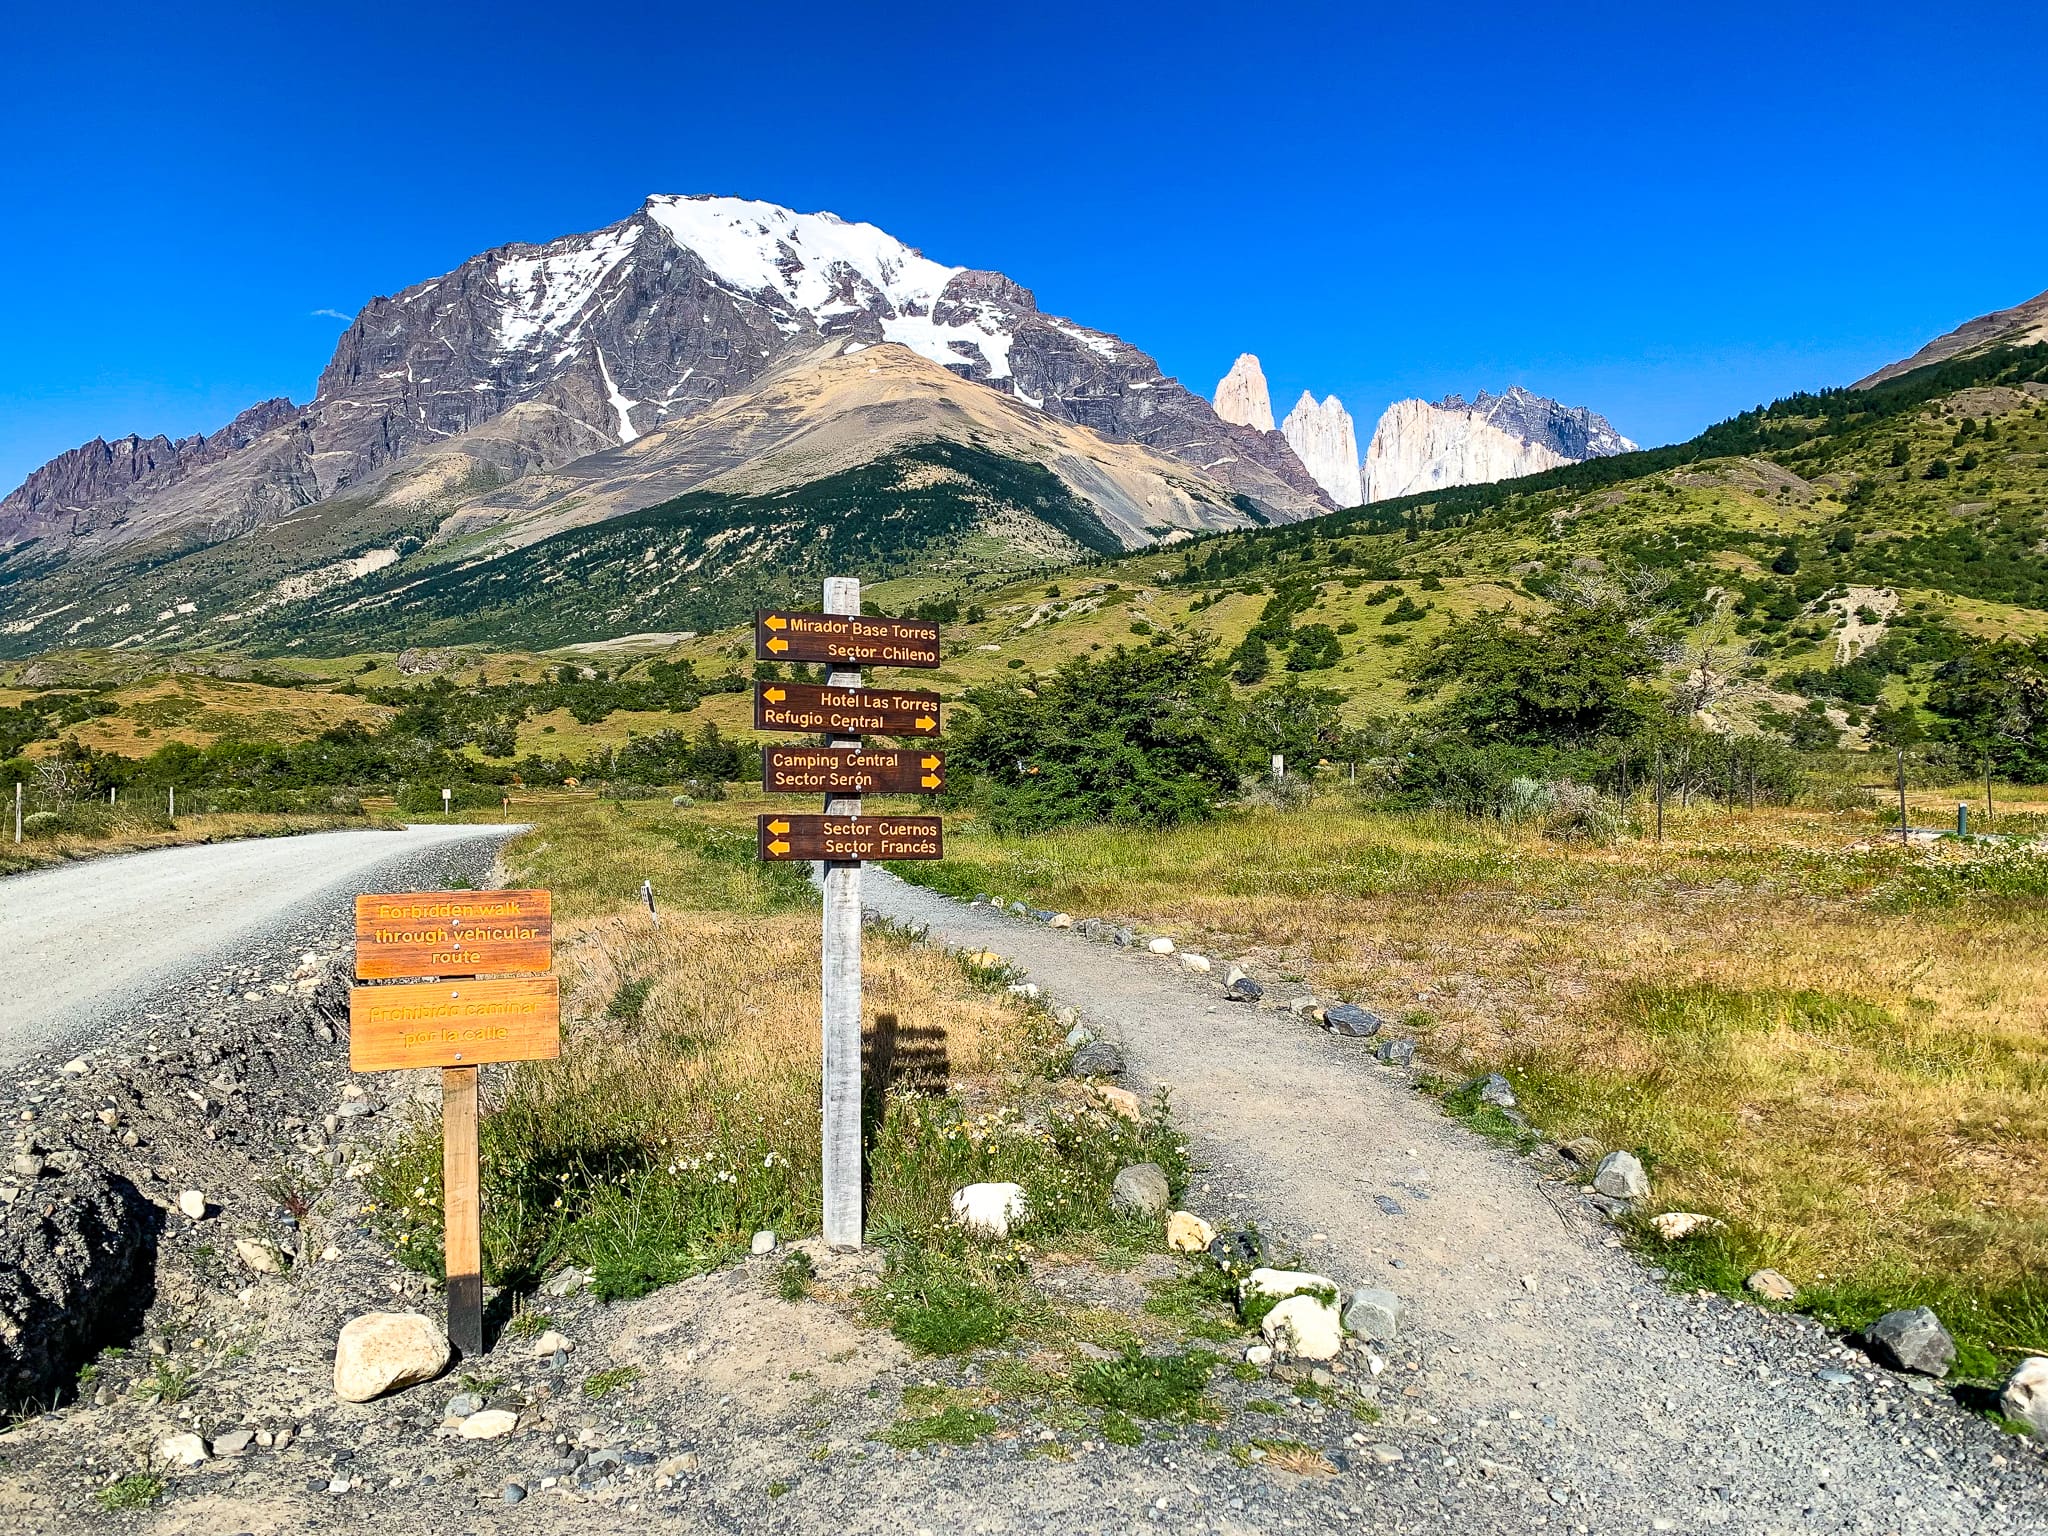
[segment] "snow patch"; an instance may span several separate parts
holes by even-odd
[[[639,225],[629,223],[570,242],[560,242],[540,254],[504,258],[492,272],[503,305],[497,322],[500,355],[529,348],[537,342],[568,334],[603,282],[630,256],[641,230]]]
[[[630,411],[636,402],[623,395],[614,382],[599,347],[593,347],[608,400],[617,416],[619,425],[618,435],[622,444],[634,441],[639,434],[631,422]]]

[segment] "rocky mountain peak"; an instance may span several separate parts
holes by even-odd
[[[1588,459],[1632,451],[1637,446],[1617,432],[1605,418],[1584,407],[1568,407],[1515,385],[1497,396],[1482,390],[1470,403],[1455,393],[1433,403],[1417,399],[1394,402],[1382,415],[1368,447],[1363,468],[1365,499],[1371,502],[1456,485],[1490,483]]]
[[[1316,482],[1339,507],[1355,507],[1364,501],[1360,463],[1353,420],[1334,394],[1319,404],[1306,389],[1282,426],[1283,435]]]
[[[1249,352],[1239,356],[1215,389],[1213,400],[1215,411],[1226,422],[1246,426],[1262,432],[1274,431],[1275,423],[1267,384],[1258,358]]]

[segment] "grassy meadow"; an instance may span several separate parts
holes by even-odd
[[[1754,1267],[1778,1267],[1801,1287],[1803,1308],[1848,1326],[1910,1301],[1931,1301],[1967,1347],[1964,1366],[1987,1371],[1990,1358],[2048,1344],[2048,947],[2043,946],[2048,860],[2013,847],[1900,848],[1878,809],[1669,807],[1661,847],[1636,803],[1633,832],[1608,846],[1552,841],[1536,829],[1430,812],[1368,812],[1333,790],[1299,810],[1247,811],[1165,833],[1090,827],[1008,838],[954,820],[946,862],[903,872],[958,894],[995,893],[1035,905],[1119,920],[1237,960],[1280,992],[1362,1001],[1408,1029],[1446,1088],[1481,1070],[1506,1070],[1537,1127],[1557,1141],[1583,1135],[1640,1152],[1653,1177],[1657,1210],[1700,1210],[1727,1222],[1718,1234],[1675,1246],[1644,1238],[1682,1278],[1733,1290]],[[2005,792],[2003,825],[2035,830],[2048,798]],[[1918,792],[1930,809],[1970,793]]]

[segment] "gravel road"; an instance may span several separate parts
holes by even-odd
[[[1376,1524],[1385,1529],[1810,1532],[2040,1532],[2048,1529],[2048,1465],[2040,1452],[1958,1407],[1934,1384],[1881,1371],[1809,1322],[1712,1297],[1673,1295],[1624,1250],[1574,1188],[1445,1118],[1400,1072],[1289,1014],[1222,1001],[1219,980],[1188,977],[1173,960],[1129,951],[936,895],[873,869],[864,873],[865,905],[951,946],[991,949],[1025,968],[1044,993],[1126,1048],[1131,1086],[1165,1087],[1203,1165],[1188,1204],[1218,1222],[1252,1220],[1344,1285],[1381,1284],[1403,1296],[1410,1378],[1389,1392],[1414,1449],[1376,1477]]]
[[[392,830],[350,830],[156,850],[92,860],[0,880],[0,954],[5,956],[8,985],[0,994],[0,1067],[14,1068],[33,1055],[84,1039],[111,1016],[187,976],[207,975],[227,955],[264,933],[289,928],[315,911],[324,913],[357,891],[405,889],[405,877],[422,858],[476,842],[499,842],[523,828],[486,825],[443,825]]]

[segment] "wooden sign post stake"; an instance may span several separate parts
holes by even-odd
[[[545,972],[551,967],[551,898],[546,890],[399,893],[358,896],[356,903],[356,975],[364,979],[434,977],[427,984],[357,987],[351,991],[350,1062],[356,1072],[439,1066],[443,1076],[444,1263],[450,1341],[467,1357],[483,1352],[478,1067],[481,1063],[553,1058],[559,1055],[559,990],[554,977],[479,980],[484,972]]]
[[[823,861],[822,1000],[823,1062],[823,1237],[833,1248],[858,1248],[863,1241],[861,1028],[862,1000],[860,861],[855,859]],[[824,613],[859,616],[861,583],[854,578],[828,578],[824,585]],[[859,793],[827,792],[822,809],[828,816],[859,816],[863,803]],[[826,681],[833,688],[859,688],[864,678],[859,665],[832,665]],[[830,748],[858,752],[863,741],[859,735],[828,736]]]

